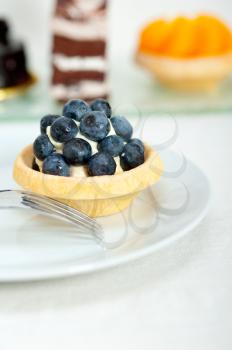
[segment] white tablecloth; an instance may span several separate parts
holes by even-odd
[[[191,159],[201,167],[208,176],[211,182],[213,193],[212,207],[206,219],[192,233],[181,240],[159,252],[130,264],[99,273],[54,281],[0,285],[0,350],[22,349],[26,350],[49,349],[63,350],[90,349],[124,349],[207,350],[232,350],[232,164],[232,120],[231,115],[217,115],[205,115],[185,116],[177,118],[180,130],[177,145]],[[157,131],[162,123],[162,118],[157,118]]]

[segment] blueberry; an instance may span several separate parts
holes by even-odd
[[[90,106],[93,111],[99,111],[104,112],[107,117],[110,118],[112,112],[110,104],[105,100],[103,99],[97,99],[91,102]]]
[[[61,154],[55,153],[46,158],[43,163],[42,170],[43,173],[52,175],[63,176],[70,176],[70,169],[68,165],[65,161],[64,157]]]
[[[94,112],[94,111],[87,114],[81,119],[80,124],[80,131],[84,136],[93,141],[99,141],[105,138],[109,132],[110,130],[110,124],[108,119],[103,112]]]
[[[70,140],[76,136],[78,132],[78,128],[76,124],[73,119],[62,116],[55,120],[51,127],[51,135],[54,140],[58,142],[66,142]]]
[[[116,168],[116,164],[114,159],[110,154],[103,152],[96,152],[90,159],[88,165],[88,174],[91,176],[111,175],[115,173]]]
[[[116,116],[111,118],[111,122],[115,131],[115,133],[119,136],[120,136],[126,141],[127,141],[131,138],[133,130],[132,126],[131,125],[125,117],[121,116]]]
[[[131,139],[127,142],[130,144],[137,144],[140,148],[142,153],[143,152],[144,154],[144,146],[143,142],[139,139],[135,138]]]
[[[80,138],[76,138],[71,140],[64,144],[63,153],[64,157],[68,164],[74,165],[85,164],[87,163],[90,158],[92,154],[92,150],[90,145],[87,141]]]
[[[104,139],[98,144],[98,150],[101,151],[109,153],[112,157],[116,157],[120,155],[122,153],[124,146],[124,142],[122,138],[116,135],[111,135],[109,136],[108,136]]]
[[[54,152],[54,147],[52,143],[50,141],[47,135],[39,135],[35,140],[33,144],[33,150],[34,154],[39,160],[43,160],[48,156]]]
[[[46,134],[46,130],[48,126],[52,125],[52,124],[56,119],[60,117],[59,115],[55,115],[49,114],[47,115],[46,115],[42,118],[40,122],[40,126],[41,134]]]
[[[85,114],[91,111],[91,109],[89,105],[84,101],[80,99],[75,99],[67,102],[64,106],[63,111],[63,115],[67,117],[71,118],[75,120],[80,121],[81,119],[84,115]]]
[[[126,171],[134,168],[144,163],[144,154],[145,153],[141,152],[141,148],[139,145],[131,143],[127,143],[129,144],[126,144],[120,157],[120,164],[123,170]]]
[[[38,164],[36,162],[35,158],[33,158],[32,165],[32,169],[36,171],[40,171]]]

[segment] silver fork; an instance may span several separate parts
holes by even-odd
[[[55,217],[61,219],[74,225],[78,228],[79,237],[86,239],[95,239],[99,244],[103,244],[103,231],[101,226],[93,219],[79,211],[71,207],[51,198],[36,194],[28,191],[20,190],[0,190],[0,209],[31,208],[39,211],[46,215]]]

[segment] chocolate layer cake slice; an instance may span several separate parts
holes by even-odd
[[[107,5],[105,0],[58,0],[52,22],[53,40],[53,45],[52,64],[53,68],[52,83],[52,93],[55,99],[64,102],[70,99],[79,98],[86,100],[91,100],[97,98],[108,98],[108,89],[106,79],[106,70],[107,66],[106,51],[106,40],[107,30],[106,15]]]

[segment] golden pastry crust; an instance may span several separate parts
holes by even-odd
[[[43,174],[32,169],[32,164],[33,154],[32,145],[29,145],[19,154],[15,162],[13,174],[15,181],[25,189],[43,195],[54,198],[75,208],[93,217],[109,215],[119,212],[130,205],[132,201],[139,192],[158,181],[163,171],[163,165],[159,156],[151,147],[145,144],[145,162],[141,165],[129,171],[114,175],[108,176],[84,177],[62,177]]]

